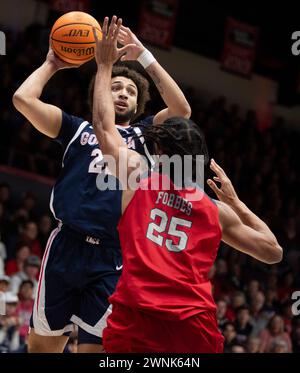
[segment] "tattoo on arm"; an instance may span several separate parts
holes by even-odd
[[[156,74],[151,67],[147,70],[147,71],[150,76],[155,84],[160,94],[162,95],[164,94],[163,87],[161,85],[161,81],[160,79]]]

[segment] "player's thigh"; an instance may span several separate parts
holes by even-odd
[[[28,352],[31,353],[62,353],[64,349],[69,338],[68,336],[44,336],[36,334],[33,328],[31,328],[28,340]]]

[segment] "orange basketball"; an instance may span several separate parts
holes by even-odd
[[[79,65],[91,60],[94,56],[95,48],[95,41],[92,27],[96,27],[98,38],[101,39],[102,37],[101,27],[95,18],[84,12],[74,11],[65,14],[56,21],[51,30],[50,39],[51,46],[55,53],[64,61],[72,64]]]

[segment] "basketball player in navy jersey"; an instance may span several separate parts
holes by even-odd
[[[103,39],[96,43],[96,59],[98,67],[94,96],[93,125],[103,153],[114,157],[116,162],[115,174],[128,189],[124,189],[122,196],[122,215],[118,227],[123,257],[123,271],[114,293],[109,299],[114,308],[107,320],[107,325],[103,333],[103,344],[106,352],[219,353],[223,351],[223,338],[218,328],[216,316],[216,308],[208,275],[216,257],[221,239],[234,248],[268,264],[277,263],[282,259],[282,249],[268,226],[240,201],[224,171],[213,160],[210,167],[216,174],[215,181],[221,183],[219,188],[212,179],[207,181],[221,201],[212,201],[196,183],[187,185],[180,189],[176,188],[174,171],[162,173],[162,168],[142,174],[137,188],[129,183],[133,171],[138,169],[140,155],[125,146],[121,136],[115,127],[115,115],[113,101],[108,91],[111,83],[111,73],[113,62],[120,52],[117,47],[118,30],[121,26],[121,20],[112,19],[110,26],[106,17],[103,26]],[[208,157],[204,136],[199,128],[190,120],[180,117],[166,119],[161,125],[149,125],[144,132],[144,137],[153,140],[158,155],[179,156],[191,155],[195,157],[201,154]],[[194,162],[190,175],[191,180],[195,180],[198,164]],[[162,181],[170,180],[170,188],[162,189]],[[159,186],[155,191],[151,182],[157,180]],[[127,172],[119,168],[120,164],[125,165]]]
[[[96,185],[96,177],[105,170],[102,153],[91,124],[84,120],[65,113],[59,108],[41,101],[40,97],[47,82],[58,70],[73,67],[58,58],[50,48],[45,62],[35,71],[28,78],[13,95],[14,106],[28,119],[37,130],[61,143],[64,150],[61,173],[52,191],[50,205],[53,215],[59,222],[58,226],[50,235],[42,262],[38,288],[33,311],[29,339],[29,352],[62,352],[75,323],[79,327],[78,344],[78,352],[102,352],[102,331],[106,324],[106,317],[111,311],[108,298],[114,290],[121,272],[122,264],[120,246],[116,227],[121,213],[121,192],[112,190],[100,191]],[[141,75],[130,69],[119,67],[113,71],[109,91],[114,103],[116,123],[120,134],[130,147],[142,154],[148,153],[142,138],[133,139],[134,135],[142,133],[139,127],[131,128],[130,125],[136,116],[142,114],[148,94],[148,83]],[[173,115],[190,116],[190,108],[182,92],[175,82],[128,28],[123,27],[119,35],[119,42],[124,45],[123,51],[117,59],[126,52],[126,59],[139,61],[154,81],[166,105],[165,109],[140,123],[159,123]]]

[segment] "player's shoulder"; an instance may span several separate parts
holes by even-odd
[[[83,123],[90,124],[88,121],[81,117],[70,114],[62,110],[62,119],[63,123],[73,123],[71,124],[79,126]]]
[[[153,116],[148,116],[135,122],[133,125],[133,127],[138,126],[136,127],[140,126],[144,126],[153,124],[154,116],[152,115]]]

